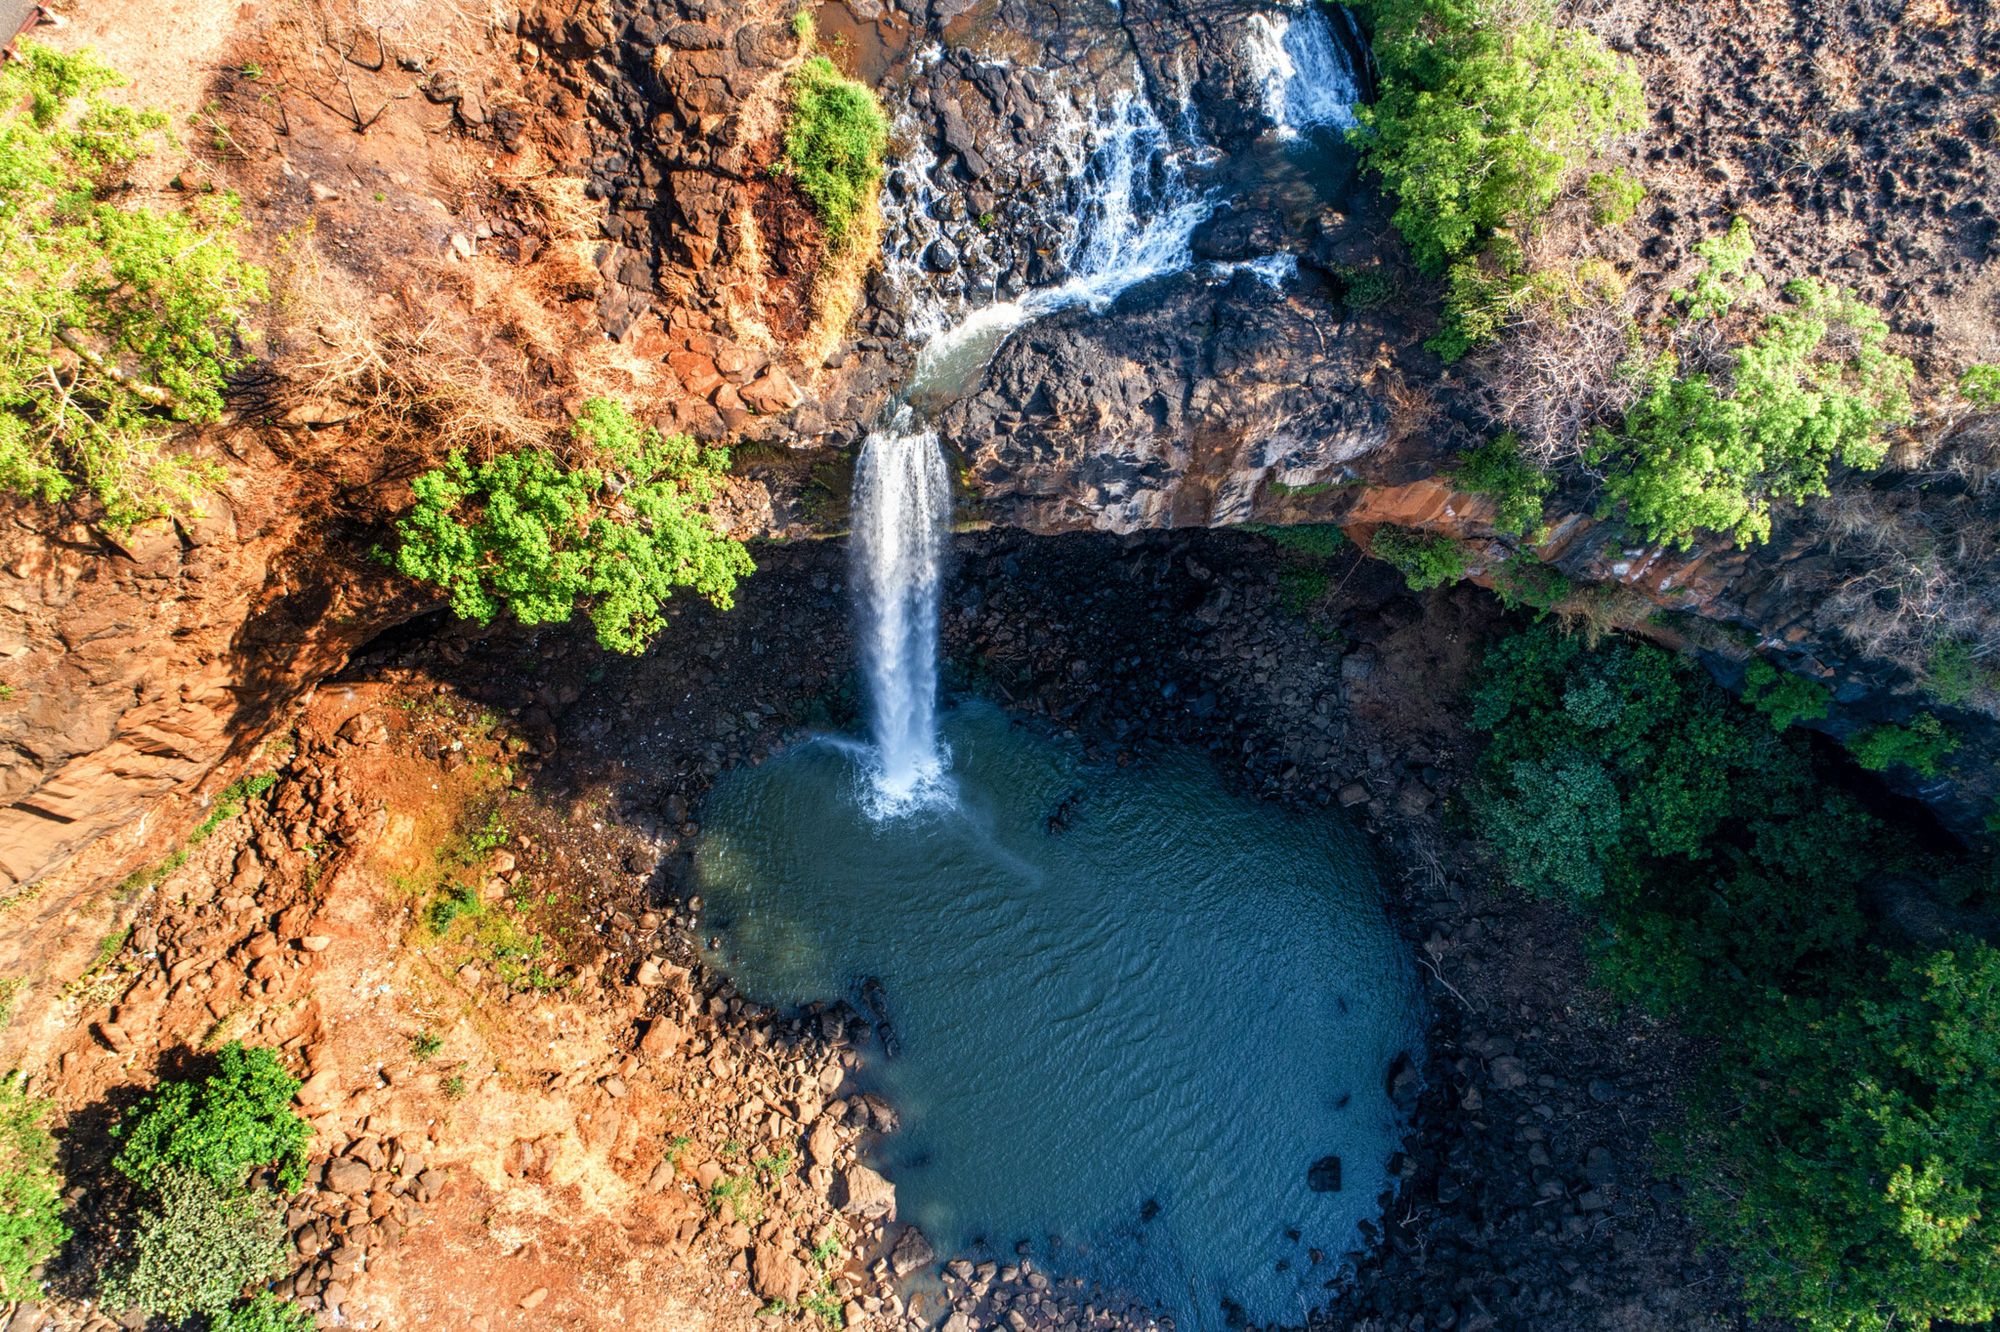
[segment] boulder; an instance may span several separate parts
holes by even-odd
[[[847,1214],[864,1218],[895,1220],[895,1187],[878,1173],[856,1163],[838,1175],[831,1200],[837,1209]]]
[[[913,1225],[906,1228],[893,1247],[890,1257],[890,1263],[897,1277],[901,1279],[930,1266],[936,1259],[934,1248],[919,1228]]]
[[[789,1304],[795,1301],[806,1283],[806,1271],[794,1254],[788,1235],[781,1234],[778,1239],[756,1245],[751,1260],[751,1277],[753,1288],[765,1299]]]
[[[324,1187],[328,1191],[354,1197],[366,1194],[372,1186],[373,1172],[365,1162],[348,1158],[339,1158],[328,1162],[324,1176]]]

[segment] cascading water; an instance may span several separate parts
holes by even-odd
[[[1262,100],[1278,138],[1289,140],[1312,128],[1350,129],[1358,125],[1352,107],[1361,100],[1360,84],[1347,50],[1335,38],[1320,4],[1310,3],[1300,11],[1253,15],[1245,22],[1244,58],[1259,81]]]
[[[943,764],[936,724],[939,577],[950,512],[950,480],[936,431],[920,428],[910,407],[902,406],[888,424],[868,436],[858,462],[854,490],[853,548],[859,594],[864,600],[863,668],[874,707],[872,725],[875,748],[872,804],[885,814],[930,801],[942,792]]]
[[[1185,181],[1178,153],[1149,102],[1141,95],[1121,93],[1102,116],[1072,122],[1052,137],[1052,148],[1082,184],[1083,200],[1065,236],[1066,280],[1006,302],[956,309],[938,299],[919,306],[909,326],[926,337],[901,400],[864,442],[856,469],[853,549],[874,746],[869,808],[880,817],[951,800],[945,757],[936,731],[938,599],[950,506],[948,469],[937,434],[922,421],[923,405],[949,397],[978,373],[1007,334],[1027,321],[1080,302],[1100,307],[1140,280],[1191,266],[1190,237],[1212,208],[1212,201]],[[914,280],[915,255],[891,256],[890,275],[914,294],[929,290]],[[925,207],[929,188],[919,187],[910,206]]]

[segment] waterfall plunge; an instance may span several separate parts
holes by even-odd
[[[853,554],[864,619],[862,657],[872,706],[874,807],[886,815],[929,803],[948,795],[942,781],[945,765],[936,727],[939,625],[938,600],[943,554],[950,516],[950,480],[936,431],[922,428],[906,405],[886,425],[867,436],[857,466],[854,490]]]
[[[1121,94],[1098,123],[1057,138],[1055,151],[1064,156],[1063,141],[1098,140],[1095,151],[1067,163],[1084,186],[1080,222],[1067,237],[1069,279],[1057,286],[1028,292],[1018,300],[959,312],[954,323],[939,309],[918,312],[911,325],[931,329],[900,402],[864,441],[855,475],[852,551],[874,746],[868,807],[880,818],[952,801],[946,756],[937,733],[939,595],[950,516],[950,476],[937,433],[923,422],[913,404],[936,397],[973,378],[1009,332],[1034,318],[1080,302],[1100,307],[1139,280],[1191,266],[1191,232],[1209,215],[1211,201],[1186,183],[1163,125],[1142,95]]]

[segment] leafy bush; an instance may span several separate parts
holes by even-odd
[[[1498,237],[1482,251],[1457,259],[1448,269],[1446,294],[1439,331],[1423,344],[1447,364],[1455,363],[1476,348],[1497,340],[1511,319],[1538,294],[1538,284],[1526,270],[1520,248]]]
[[[313,1312],[298,1304],[283,1300],[267,1291],[260,1292],[252,1299],[213,1316],[208,1332],[314,1332],[318,1324]]]
[[[1399,570],[1412,591],[1423,591],[1459,581],[1466,576],[1467,567],[1463,550],[1450,538],[1385,527],[1376,533],[1370,544],[1370,553]]]
[[[1947,732],[1937,717],[1929,713],[1921,713],[1906,727],[1889,724],[1873,727],[1848,740],[1847,746],[1859,765],[1871,771],[1882,771],[1894,765],[1907,766],[1924,778],[1932,778],[1938,775],[1946,758],[1959,747],[1959,741]]]
[[[1609,136],[1643,128],[1641,87],[1631,68],[1586,30],[1557,28],[1546,4],[1503,5],[1489,0],[1368,0],[1359,7],[1374,26],[1373,47],[1381,77],[1377,102],[1356,109],[1362,125],[1353,135],[1367,164],[1379,172],[1400,203],[1394,218],[1420,267],[1434,275],[1479,246],[1496,229],[1529,225],[1551,207],[1567,180]]]
[[[1979,659],[1973,646],[1962,639],[1941,640],[1930,647],[1925,664],[1924,688],[1937,700],[1948,705],[1960,704],[1979,694],[2000,688],[2000,671]]]
[[[144,1186],[154,1186],[168,1171],[194,1172],[225,1189],[239,1188],[252,1168],[276,1167],[286,1193],[302,1187],[311,1127],[292,1110],[291,1103],[301,1084],[282,1066],[273,1050],[230,1042],[218,1054],[218,1071],[201,1081],[163,1082],[113,1130],[124,1142],[113,1163],[124,1176]]]
[[[1509,431],[1463,454],[1451,477],[1455,484],[1467,491],[1492,497],[1496,505],[1495,527],[1500,532],[1524,537],[1540,529],[1545,496],[1553,489],[1554,483],[1547,473],[1521,456],[1518,437]]]
[[[1393,274],[1379,266],[1342,265],[1338,267],[1337,274],[1341,287],[1341,302],[1348,310],[1359,311],[1378,308],[1394,300],[1400,292],[1400,285]]]
[[[1709,238],[1695,245],[1696,253],[1705,263],[1691,287],[1677,294],[1692,319],[1714,318],[1726,313],[1744,296],[1756,294],[1764,289],[1763,279],[1755,275],[1743,276],[1755,252],[1754,239],[1747,219],[1739,216],[1732,220],[1729,231],[1722,236]]]
[[[506,607],[524,624],[563,623],[582,604],[603,646],[636,655],[665,624],[660,608],[676,587],[691,586],[713,604],[727,609],[736,580],[755,569],[743,545],[722,535],[699,506],[709,502],[728,457],[722,450],[701,448],[685,435],[665,436],[636,422],[623,404],[597,397],[588,401],[573,430],[573,442],[587,460],[573,467],[539,446],[475,463],[458,450],[443,467],[415,479],[416,509],[397,525],[403,541],[390,560],[404,575],[445,588],[455,614],[485,624]]]
[[[1586,181],[1586,190],[1592,204],[1592,221],[1599,226],[1620,225],[1632,219],[1646,196],[1646,189],[1637,179],[1622,171],[1610,173],[1592,173]]]
[[[1701,529],[1724,532],[1744,543],[1769,539],[1772,499],[1800,500],[1827,493],[1828,472],[1836,462],[1859,467],[1877,466],[1886,450],[1877,435],[1882,425],[1907,415],[1911,364],[1886,350],[1887,325],[1875,310],[1850,295],[1808,278],[1787,286],[1797,308],[1770,313],[1756,342],[1737,351],[1728,384],[1701,373],[1686,374],[1671,352],[1638,370],[1645,387],[1616,434],[1600,429],[1589,458],[1606,469],[1606,490],[1653,539],[1687,547]],[[1696,293],[1694,303],[1711,309],[1721,295]]]
[[[879,189],[889,124],[876,95],[864,85],[847,78],[824,56],[814,56],[806,61],[787,83],[791,101],[785,133],[785,152],[800,191],[807,197],[824,227],[829,247],[837,251],[845,245],[850,227]]]
[[[123,206],[111,198],[166,120],[158,113],[117,106],[102,95],[123,81],[89,52],[63,53],[24,42],[21,59],[0,66],[0,490],[57,503],[82,491],[96,498],[114,527],[193,507],[220,474],[215,465],[169,447],[174,421],[201,423],[219,418],[225,378],[243,362],[236,342],[246,307],[266,294],[264,273],[241,262],[232,237],[242,224],[231,195],[197,195],[185,212]]]
[[[16,1080],[11,1078],[0,1084],[0,1300],[29,1300],[39,1292],[31,1271],[54,1255],[69,1238],[70,1231],[61,1218],[60,1182],[55,1169],[55,1144],[44,1127],[51,1103],[27,1097]]]
[[[1279,603],[1287,613],[1297,616],[1304,616],[1324,597],[1330,585],[1330,579],[1322,569],[1288,569],[1281,573],[1279,579]]]
[[[1957,387],[1961,396],[1982,407],[2000,406],[2000,365],[1979,365],[1967,369],[1960,377]]]
[[[1687,1147],[1687,1164],[1713,1185],[1697,1194],[1699,1220],[1735,1246],[1748,1293],[1759,1312],[1794,1318],[1813,1332],[1875,1332],[1892,1327],[1929,1327],[1932,1319],[1982,1325],[2000,1311],[2000,1241],[1992,1220],[2000,1206],[2000,1080],[2000,951],[1967,938],[1952,950],[1887,961],[1886,974],[1834,999],[1798,999],[1766,1005],[1747,1026],[1746,1054],[1724,1061]]]
[[[1748,664],[1743,701],[1770,718],[1773,728],[1779,732],[1804,720],[1822,720],[1829,714],[1832,696],[1824,686],[1793,673],[1780,671],[1759,657]]]
[[[1292,526],[1270,526],[1257,529],[1283,549],[1317,559],[1326,559],[1339,552],[1346,544],[1345,535],[1339,525],[1327,523]]]
[[[1501,565],[1493,571],[1495,593],[1509,610],[1525,607],[1536,611],[1538,619],[1571,598],[1576,588],[1567,576],[1525,552],[1516,551]]]
[[[112,1307],[136,1306],[148,1313],[177,1321],[196,1313],[222,1314],[238,1301],[244,1287],[283,1271],[285,1230],[280,1216],[264,1196],[252,1196],[218,1183],[197,1168],[176,1164],[162,1168],[152,1179],[153,1201],[140,1210],[131,1248],[104,1282],[104,1303]]]

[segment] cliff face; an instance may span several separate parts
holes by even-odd
[[[242,191],[255,236],[310,235],[325,274],[317,299],[274,321],[273,377],[207,447],[232,476],[200,519],[116,537],[77,514],[14,506],[0,543],[8,697],[0,706],[0,891],[36,880],[110,828],[188,806],[202,779],[356,645],[428,601],[385,580],[367,554],[405,502],[407,478],[453,443],[489,448],[562,423],[588,393],[617,393],[663,426],[748,445],[720,514],[737,530],[794,536],[834,528],[850,456],[942,319],[1059,287],[1098,214],[1105,172],[1128,167],[1155,205],[1170,185],[1203,202],[1190,258],[1101,308],[1077,303],[1021,327],[937,414],[942,437],[963,461],[970,513],[1035,532],[1338,521],[1364,542],[1383,522],[1435,530],[1465,541],[1478,579],[1513,555],[1483,499],[1451,489],[1453,457],[1533,406],[1503,354],[1446,371],[1422,349],[1433,292],[1403,260],[1384,206],[1328,131],[1305,164],[1268,60],[1280,10],[1225,12],[1155,0],[1113,5],[857,3],[826,49],[881,82],[896,128],[880,224],[884,263],[824,282],[817,222],[778,176],[784,80],[806,51],[775,7],[587,0],[374,32],[349,15],[323,30],[283,4],[203,28],[214,80],[167,90],[151,66],[133,99],[216,110],[230,147],[186,159],[187,172]],[[1828,275],[1882,304],[1933,385],[1970,360],[1995,359],[1992,51],[1971,19],[1948,12],[1800,16],[1722,0],[1683,5],[1627,0],[1590,20],[1645,73],[1656,127],[1628,156],[1651,192],[1639,219],[1593,235],[1646,314],[1685,278],[1693,244],[1744,212],[1756,221],[1762,276]],[[1991,505],[1992,422],[1940,415],[1899,441],[1888,472],[1840,479],[1835,497],[1784,516],[1769,545],[1662,550],[1601,519],[1587,476],[1554,498],[1538,559],[1603,588],[1599,614],[1701,650],[1731,680],[1753,648],[1835,690],[1834,734],[1938,710],[1965,742],[1949,777],[1906,785],[1959,832],[1976,832],[1993,799],[1991,692],[1947,709],[1922,692],[1923,647],[1941,630],[1986,643],[2000,625]],[[1167,139],[1208,145],[1174,182],[1160,150],[1112,152],[1127,110]],[[141,60],[137,5],[104,0],[79,37]],[[1367,78],[1353,28],[1334,23],[1328,51]],[[1562,344],[1523,338],[1560,371],[1595,372]]]

